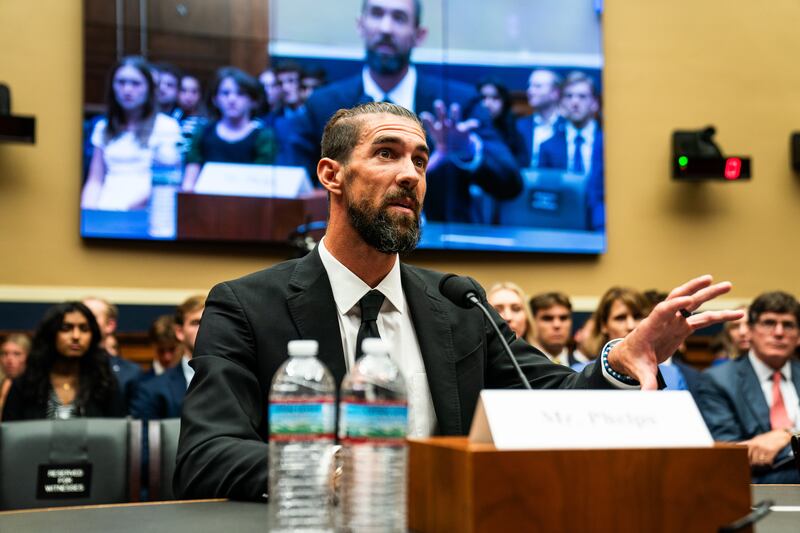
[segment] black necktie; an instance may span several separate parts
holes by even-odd
[[[355,353],[358,359],[362,354],[362,343],[365,338],[372,337],[381,338],[377,326],[377,318],[385,297],[379,290],[371,290],[363,296],[359,302],[361,310],[361,323],[357,337]]]
[[[582,151],[582,147],[585,141],[585,140],[579,132],[575,137],[574,142],[573,167],[573,172],[577,174],[582,174],[585,172],[585,168]]]

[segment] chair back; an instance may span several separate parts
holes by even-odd
[[[149,457],[148,476],[149,497],[150,501],[171,500],[175,499],[172,487],[172,483],[175,467],[180,429],[180,418],[172,418],[168,419],[152,420],[148,423]]]
[[[79,418],[67,420],[42,420],[3,422],[0,427],[0,510],[116,503],[139,500],[140,479],[138,467],[141,455],[141,422],[137,420],[102,418]]]

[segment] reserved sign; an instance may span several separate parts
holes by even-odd
[[[481,392],[469,436],[471,442],[492,443],[499,449],[589,449],[659,447],[663,448],[692,447],[712,447],[713,440],[689,391],[508,390],[485,390]]]
[[[87,463],[79,464],[40,464],[38,469],[37,488],[37,499],[85,498],[90,496],[92,471],[92,465]]]

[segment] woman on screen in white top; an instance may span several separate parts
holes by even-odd
[[[175,119],[156,111],[154,81],[149,64],[141,57],[129,56],[121,60],[113,69],[108,89],[108,112],[106,118],[99,121],[92,132],[93,154],[82,196],[82,207],[86,209],[112,210],[123,211],[146,208],[150,195],[152,175],[151,168],[154,154],[168,152],[175,154],[181,138],[180,126]]]

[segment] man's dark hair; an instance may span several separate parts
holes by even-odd
[[[275,66],[274,71],[276,75],[287,72],[296,72],[301,79],[305,72],[303,67],[298,63],[294,61],[290,60],[285,60],[280,62]]]
[[[326,125],[323,134],[321,144],[321,156],[344,164],[348,162],[354,148],[358,144],[362,129],[362,116],[372,114],[390,114],[409,119],[417,124],[424,132],[424,127],[416,114],[403,107],[387,102],[368,102],[351,108],[338,110],[330,119]]]
[[[532,314],[535,316],[537,312],[548,309],[556,305],[562,306],[566,308],[571,312],[572,310],[572,306],[568,296],[560,292],[548,292],[533,296],[529,302]]]
[[[414,17],[415,27],[419,27],[421,21],[422,9],[421,0],[413,0],[414,10]],[[361,13],[363,14],[368,4],[369,0],[363,0],[362,4]]]
[[[160,73],[166,73],[172,76],[179,82],[183,74],[182,70],[178,68],[170,63],[164,62],[160,62],[154,64],[155,69]]]
[[[786,292],[780,291],[774,291],[761,294],[751,303],[748,312],[748,323],[753,326],[758,320],[761,314],[769,312],[782,314],[787,313],[793,315],[798,324],[800,324],[800,305],[794,296]]]

